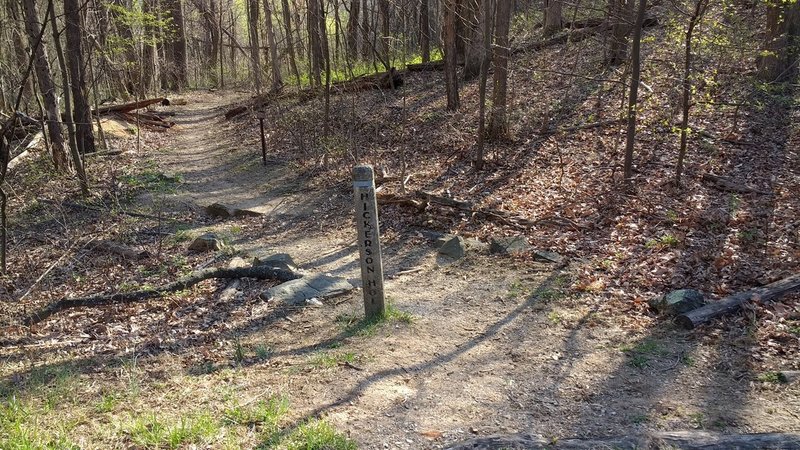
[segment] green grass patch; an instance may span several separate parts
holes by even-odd
[[[153,168],[147,168],[136,174],[123,175],[119,177],[119,181],[124,185],[130,189],[135,190],[143,189],[151,192],[166,193],[174,193],[178,185],[184,182],[181,175],[167,175]]]
[[[415,321],[414,316],[410,313],[401,310],[395,307],[392,303],[388,303],[383,314],[377,317],[363,318],[354,314],[343,314],[338,316],[335,320],[345,327],[345,333],[349,336],[371,336],[378,330],[381,325],[390,322],[400,323],[410,325]]]
[[[663,250],[661,249],[672,248],[677,247],[680,243],[678,238],[671,234],[665,234],[658,238],[649,240],[644,244],[648,249]]]
[[[622,347],[621,350],[630,357],[628,363],[632,366],[640,369],[648,366],[652,358],[664,354],[665,350],[658,342],[649,339],[641,342],[635,345],[627,345]]]
[[[344,435],[338,432],[329,424],[323,420],[310,420],[300,426],[286,438],[282,444],[288,450],[357,450],[357,445],[355,442]]]
[[[135,419],[131,425],[125,428],[124,432],[134,444],[148,448],[164,448],[173,449],[192,444],[210,444],[219,431],[219,427],[209,414],[201,414],[189,417],[182,417],[174,421],[166,421],[159,419],[156,414]]]

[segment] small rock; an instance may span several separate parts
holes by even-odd
[[[465,244],[467,250],[472,251],[479,253],[488,253],[489,249],[489,244],[481,241],[476,238],[468,238],[464,240]]]
[[[558,253],[540,250],[534,250],[534,260],[559,264],[564,260],[563,256],[558,254]]]
[[[211,217],[218,218],[229,218],[232,214],[228,207],[219,203],[213,203],[205,208],[206,214]]]
[[[319,299],[315,298],[311,298],[305,300],[306,305],[311,306],[319,307],[323,306],[323,304]]]
[[[500,237],[492,238],[490,248],[491,253],[498,254],[504,254],[513,255],[525,253],[531,250],[531,247],[524,236],[514,236],[510,237]]]
[[[228,267],[232,269],[249,267],[249,265],[243,258],[236,256],[238,257],[235,257],[229,262]]]
[[[222,249],[225,245],[223,241],[217,237],[214,233],[206,233],[200,236],[199,236],[189,245],[189,250],[204,252],[202,251],[214,250],[214,251]]]
[[[691,289],[680,289],[655,298],[649,302],[650,306],[661,314],[672,315],[682,314],[701,307],[706,304],[704,296],[701,292]]]
[[[266,266],[291,272],[298,272],[299,270],[297,265],[291,256],[285,253],[280,253],[276,254],[270,254],[269,256],[257,255],[253,258],[252,265],[254,266]]]
[[[463,238],[459,236],[452,236],[443,243],[439,249],[439,253],[442,255],[457,259],[461,258],[465,256],[466,250],[465,244]]]

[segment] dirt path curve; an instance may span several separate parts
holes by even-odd
[[[261,164],[259,143],[242,138],[250,133],[237,132],[236,127],[243,124],[224,120],[224,112],[231,103],[247,98],[245,94],[229,93],[194,93],[187,105],[176,107],[175,143],[155,158],[163,171],[182,175],[184,182],[175,200],[201,208],[216,202],[233,208],[253,210],[262,213],[274,212],[286,202],[288,194],[298,188],[297,179],[283,162],[271,160],[266,168]]]

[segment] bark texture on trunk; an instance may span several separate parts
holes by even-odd
[[[50,140],[53,163],[57,171],[64,172],[69,170],[69,164],[66,152],[65,142],[61,125],[60,110],[47,54],[46,45],[42,44],[35,47],[34,60],[34,65],[39,88],[42,96],[47,118],[47,129]],[[25,26],[30,42],[34,42],[41,33],[42,27],[47,24],[40,24],[38,12],[34,0],[25,0],[23,3],[25,15]]]
[[[488,133],[494,139],[507,136],[508,132],[507,107],[507,91],[508,63],[511,52],[509,46],[509,32],[512,7],[512,0],[498,0],[496,9],[495,38],[493,61],[494,66],[491,116]]]
[[[95,145],[89,105],[86,93],[85,66],[83,54],[81,37],[83,33],[82,28],[81,13],[79,0],[64,0],[64,9],[66,25],[66,39],[67,65],[70,73],[71,89],[73,104],[72,118],[75,125],[77,146],[81,154],[91,153],[95,152]]]

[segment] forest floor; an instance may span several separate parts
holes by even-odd
[[[41,445],[88,448],[177,447],[191,445],[215,448],[291,447],[311,433],[342,433],[366,449],[432,449],[480,435],[528,432],[552,438],[623,435],[649,430],[707,429],[728,432],[800,431],[800,385],[777,383],[773,370],[797,369],[798,318],[788,315],[789,339],[775,343],[774,310],[758,309],[713,326],[685,332],[639,307],[627,307],[581,281],[594,262],[573,256],[566,265],[538,263],[526,258],[471,253],[456,262],[438,256],[426,227],[403,226],[397,209],[386,209],[384,236],[386,291],[391,308],[385,321],[364,322],[360,291],[325,301],[321,307],[288,307],[258,298],[269,282],[245,281],[243,294],[228,302],[218,299],[225,280],[209,281],[165,298],[123,306],[68,310],[30,329],[14,324],[35,308],[60,297],[158,284],[200,267],[226,264],[232,257],[288,252],[305,271],[343,276],[358,284],[357,249],[352,221],[350,184],[345,174],[336,182],[289,160],[269,156],[264,168],[252,125],[225,121],[222,115],[231,104],[247,100],[243,94],[197,92],[186,95],[187,105],[172,107],[177,125],[166,134],[146,133],[144,150],[98,166],[107,178],[103,196],[93,202],[108,206],[110,214],[56,207],[17,193],[11,266],[30,286],[47,265],[55,268],[21,301],[3,303],[0,343],[0,442],[17,437]],[[94,246],[100,235],[150,252],[143,261],[126,260]],[[203,213],[203,207],[215,202],[264,212],[264,216],[212,220]],[[227,248],[213,254],[187,252],[189,239],[210,230],[225,238]],[[19,300],[13,281],[3,288]],[[136,211],[153,217],[131,217],[121,211]],[[790,299],[781,306],[793,311],[798,302]],[[37,168],[22,175],[44,177]]]

